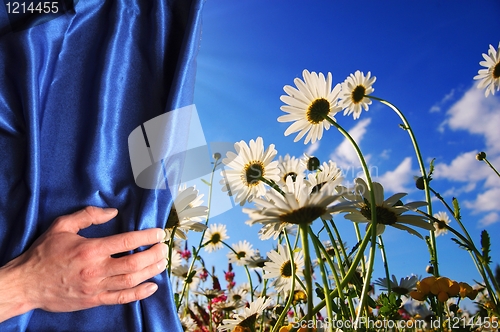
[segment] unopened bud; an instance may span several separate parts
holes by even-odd
[[[307,169],[310,171],[314,171],[318,169],[320,165],[320,162],[318,158],[314,157],[310,157],[307,162]]]
[[[434,274],[434,267],[432,265],[428,265],[426,268],[426,272],[430,274]]]
[[[486,157],[486,153],[485,152],[481,152],[476,155],[476,159],[479,161],[483,161]]]
[[[213,154],[213,158],[216,160],[219,160],[221,158],[221,154],[217,152]]]
[[[423,190],[425,189],[424,178],[422,177],[418,177],[415,184],[418,189]]]

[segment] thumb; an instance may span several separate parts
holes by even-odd
[[[83,209],[71,214],[62,216],[57,218],[54,222],[51,228],[52,228],[56,231],[78,233],[82,229],[86,228],[92,225],[102,224],[110,220],[116,216],[118,212],[118,210],[114,208],[103,208],[92,206],[88,206]]]

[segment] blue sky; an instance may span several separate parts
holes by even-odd
[[[500,263],[500,245],[498,237],[500,230],[500,181],[485,164],[474,159],[477,152],[485,151],[493,164],[500,168],[500,95],[484,98],[484,91],[475,88],[473,78],[480,68],[479,62],[491,43],[497,48],[500,38],[500,2],[493,0],[475,1],[354,1],[209,0],[205,3],[201,45],[198,62],[195,102],[207,142],[233,142],[263,137],[265,145],[275,144],[279,155],[301,156],[307,150],[323,160],[333,159],[348,173],[361,170],[352,148],[345,143],[341,134],[332,127],[317,145],[293,143],[294,134],[285,138],[283,133],[288,126],[275,120],[284,113],[280,110],[283,85],[293,85],[293,79],[301,76],[303,69],[324,73],[331,72],[335,83],[340,82],[356,70],[369,71],[377,78],[373,95],[389,100],[402,110],[412,126],[426,162],[435,157],[436,171],[431,185],[449,201],[455,196],[461,202],[463,221],[478,244],[481,229],[486,229],[493,238],[492,256],[495,263]],[[389,108],[375,101],[367,112],[363,111],[359,120],[337,114],[337,121],[357,139],[374,172],[375,180],[381,182],[388,195],[395,192],[407,192],[409,201],[424,200],[423,193],[414,187],[413,176],[419,175],[418,166],[408,134],[398,127],[400,120]],[[424,275],[429,258],[424,241],[400,230],[386,230],[384,237],[391,271],[399,278],[412,274]],[[458,248],[449,235],[437,238],[441,274],[459,281],[471,282],[479,277],[468,253]],[[246,216],[238,206],[213,218],[211,222],[227,224],[230,244],[246,238],[264,255],[273,245],[272,241],[261,242],[257,237],[258,228],[245,225]],[[335,219],[349,245],[355,244],[352,224],[340,217]],[[383,277],[383,269],[378,260],[374,277]],[[213,257],[214,263],[226,254],[228,250],[223,250]],[[440,203],[435,202],[434,212],[445,210]],[[227,265],[218,265],[217,270],[221,275]]]

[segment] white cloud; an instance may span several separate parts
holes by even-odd
[[[480,165],[476,158],[477,151],[469,151],[456,156],[454,160],[448,165],[444,163],[439,163],[435,165],[434,177],[437,179],[442,179],[442,178],[454,181],[463,182],[474,182],[486,179],[490,175],[484,167],[479,167]]]
[[[464,204],[467,208],[472,209],[474,214],[475,213],[493,211],[500,211],[500,207],[498,202],[500,195],[500,187],[487,190],[481,194],[477,195],[476,199],[472,201],[465,201]]]
[[[380,158],[385,159],[389,159],[390,157],[390,153],[392,152],[391,149],[384,149],[380,155]]]
[[[497,222],[500,221],[500,217],[498,213],[494,212],[492,212],[488,214],[479,221],[479,226],[484,227],[488,226]]]
[[[451,188],[447,190],[443,193],[442,194],[443,197],[456,197],[463,193],[467,193],[471,192],[477,188],[476,183],[470,182],[472,183],[467,183],[467,184],[458,188],[454,187]]]
[[[320,141],[316,141],[315,143],[309,145],[306,151],[304,152],[309,156],[314,156],[314,153],[319,149],[320,145]]]
[[[483,90],[477,89],[474,85],[465,93],[463,97],[450,108],[447,113],[447,119],[444,124],[453,130],[465,130],[472,134],[476,134],[484,136],[486,143],[486,150],[490,153],[496,153],[500,152],[500,131],[497,126],[500,122],[500,98],[496,96],[491,96],[485,99]]]
[[[343,169],[349,169],[356,165],[356,168],[359,164],[359,160],[357,155],[353,147],[350,142],[345,138],[342,143],[338,146],[330,156],[330,159],[336,162],[339,167]],[[348,132],[358,145],[360,144],[367,130],[367,126],[372,122],[370,118],[365,119],[361,120],[352,128]],[[365,159],[369,159],[370,155],[364,155]]]
[[[409,190],[405,185],[409,183],[409,182],[413,183],[413,175],[416,172],[411,168],[412,161],[412,157],[407,157],[392,171],[388,171],[382,175],[375,178],[375,181],[380,182],[386,191],[393,192],[408,192]]]
[[[449,93],[444,96],[441,101],[438,102],[431,107],[429,111],[431,113],[435,113],[440,112],[442,107],[446,102],[450,100],[454,97],[455,89],[452,89]]]
[[[449,164],[443,163],[436,164],[434,175],[435,179],[446,179],[452,182],[464,183],[459,186],[453,186],[442,195],[456,197],[461,194],[467,194],[462,200],[462,208],[466,208],[473,214],[479,214],[483,217],[478,221],[478,225],[484,227],[500,221],[500,205],[497,203],[500,197],[500,179],[484,162],[476,161],[476,154],[480,151],[469,151],[458,154]],[[484,91],[472,86],[458,101],[454,103],[446,113],[446,120],[440,125],[439,130],[450,129],[454,131],[462,131],[461,135],[465,134],[480,135],[484,140],[484,145],[477,147],[485,150],[489,160],[495,165],[500,165],[500,130],[498,126],[500,122],[500,98],[496,96],[484,97]]]

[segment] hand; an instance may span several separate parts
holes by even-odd
[[[150,229],[125,233],[102,238],[88,239],[78,235],[79,230],[106,222],[116,216],[117,209],[103,209],[95,207],[88,207],[75,213],[57,218],[47,231],[24,253],[0,269],[0,291],[5,299],[10,298],[12,305],[18,303],[14,315],[37,308],[54,312],[66,312],[80,310],[102,305],[123,304],[143,299],[153,294],[157,289],[157,285],[151,282],[141,283],[165,270],[167,246],[160,242],[166,233],[161,229]],[[110,255],[129,251],[145,245],[153,245],[149,250],[117,258]],[[0,298],[0,321],[7,319],[5,303]]]

